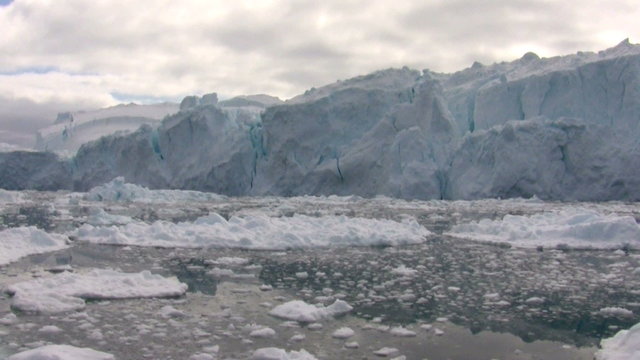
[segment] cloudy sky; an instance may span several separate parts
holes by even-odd
[[[485,63],[516,59],[529,50],[545,56],[573,53],[579,50],[599,50],[613,46],[628,36],[632,42],[640,42],[640,2],[636,0],[582,0],[578,2],[549,0],[329,0],[315,1],[293,0],[144,0],[0,0],[0,142],[31,144],[34,129],[51,123],[58,111],[98,108],[124,102],[154,102],[179,99],[186,95],[217,91],[222,97],[242,94],[267,93],[286,99],[309,88],[383,68],[407,66],[450,73],[468,66],[475,60]]]

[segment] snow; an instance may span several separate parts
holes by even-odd
[[[593,210],[579,208],[579,207],[527,216],[519,215],[507,215],[498,220],[483,219],[477,222],[455,225],[447,235],[473,240],[489,242],[503,242],[522,247],[536,247],[540,246],[551,247],[559,245],[573,247],[606,248],[616,248],[626,245],[636,248],[640,247],[640,227],[632,216],[606,215]]]
[[[612,337],[601,341],[601,350],[597,351],[595,355],[595,360],[621,360],[640,359],[640,322],[627,330],[622,330]]]
[[[47,345],[35,349],[29,350],[12,355],[7,358],[7,360],[116,360],[113,355],[88,348],[81,348],[68,345]]]
[[[258,215],[234,216],[227,220],[215,212],[191,222],[172,223],[165,221],[159,221],[149,224],[137,222],[119,226],[97,227],[87,224],[72,232],[79,240],[95,243],[146,246],[171,247],[225,247],[267,249],[276,249],[339,246],[396,245],[422,243],[430,233],[413,219],[400,222],[382,219],[350,218],[343,216],[333,216],[313,217],[302,215],[281,218]]]
[[[316,360],[318,359],[303,349],[299,351],[292,351],[288,352],[283,349],[272,347],[267,348],[262,348],[255,350],[250,360]]]
[[[56,313],[84,309],[86,299],[118,299],[179,296],[185,293],[188,285],[179,282],[175,277],[166,278],[144,271],[137,273],[124,273],[111,270],[95,269],[83,274],[69,273],[62,273],[55,275],[9,285],[5,291],[12,295],[11,306],[16,309],[27,312]]]
[[[60,250],[68,247],[67,243],[68,237],[63,235],[45,232],[33,226],[28,227],[23,227],[11,228],[0,231],[0,265],[4,265],[17,260],[25,256]]]
[[[319,321],[348,313],[353,309],[349,304],[341,300],[336,300],[333,304],[326,307],[322,306],[315,306],[300,300],[294,300],[277,306],[269,312],[270,315],[283,319],[309,323]]]
[[[59,114],[55,124],[41,129],[37,133],[37,140],[36,149],[43,151],[52,151],[67,156],[72,156],[83,144],[97,139],[103,136],[120,132],[130,132],[145,124],[157,126],[165,116],[178,112],[178,104],[170,103],[161,103],[148,105],[124,104],[97,110],[83,111]]]
[[[123,177],[117,177],[107,183],[97,186],[93,188],[83,195],[84,199],[90,201],[119,202],[165,203],[198,201],[199,202],[217,200],[223,199],[224,197],[216,194],[193,191],[181,190],[151,190],[143,186],[127,183]]]

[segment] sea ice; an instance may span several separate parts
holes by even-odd
[[[592,210],[577,208],[572,208],[560,211],[549,212],[527,216],[515,215],[506,215],[503,219],[495,220],[484,219],[477,222],[455,225],[447,235],[474,240],[492,242],[504,242],[523,247],[552,246],[564,245],[572,247],[613,248],[628,245],[634,248],[640,247],[640,227],[632,216],[605,215]]]
[[[250,360],[317,360],[317,358],[306,351],[307,350],[302,349],[299,351],[292,351],[288,352],[283,349],[272,347],[267,348],[262,348],[255,350]]]
[[[63,235],[46,233],[45,231],[40,230],[33,226],[25,227],[11,228],[0,231],[0,259],[0,265],[4,265],[17,260],[25,256],[59,250],[66,248],[68,237]]]
[[[382,219],[351,218],[344,216],[334,216],[312,217],[304,215],[296,215],[292,217],[282,217],[252,216],[232,217],[228,220],[217,214],[213,213],[192,222],[173,223],[166,221],[158,221],[150,225],[142,222],[131,223],[121,226],[97,227],[86,224],[72,233],[78,239],[89,242],[128,245],[169,247],[233,247],[240,248],[275,249],[339,246],[394,245],[422,243],[430,233],[413,219],[398,222]]]
[[[601,350],[597,351],[595,355],[595,360],[623,360],[640,359],[640,322],[627,330],[620,331],[612,337],[601,341]]]
[[[83,309],[85,305],[85,299],[115,299],[180,296],[186,292],[187,285],[179,282],[175,277],[167,278],[144,271],[137,273],[123,273],[112,270],[95,269],[85,274],[65,273],[18,283],[8,286],[5,291],[13,295],[11,305],[15,309],[28,312],[55,313]]]
[[[294,300],[277,306],[268,313],[273,316],[284,319],[310,323],[347,313],[353,309],[349,304],[341,300],[336,300],[333,304],[326,307],[322,306],[315,306],[299,300]]]
[[[81,348],[68,345],[47,345],[15,354],[7,358],[7,360],[116,360],[113,355],[88,348]]]
[[[345,327],[341,327],[333,332],[332,335],[333,338],[342,339],[346,339],[352,337],[355,333],[351,328]]]
[[[116,177],[111,181],[93,188],[83,195],[84,199],[90,201],[121,202],[165,203],[179,202],[208,201],[224,199],[226,197],[216,194],[196,191],[182,190],[151,190],[143,186],[126,183],[124,177]]]

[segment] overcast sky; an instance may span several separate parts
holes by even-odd
[[[223,97],[241,94],[266,93],[286,99],[310,88],[384,68],[404,66],[446,72],[460,70],[476,60],[486,64],[518,58],[530,50],[542,56],[567,54],[582,50],[601,50],[615,45],[628,36],[633,43],[640,41],[640,2],[636,0],[583,0],[577,1],[525,0],[330,0],[314,1],[292,0],[181,0],[0,0],[0,142],[28,144],[34,129],[52,122],[59,111],[98,108],[124,102],[154,102],[179,99],[186,95],[216,92]]]

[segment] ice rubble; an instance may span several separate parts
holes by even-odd
[[[299,351],[292,351],[288,352],[283,349],[272,347],[267,348],[262,348],[255,350],[252,355],[251,360],[317,360],[317,358],[303,349]]]
[[[34,349],[25,351],[9,356],[6,360],[116,360],[113,355],[88,348],[81,348],[68,345],[47,345]]]
[[[593,210],[578,208],[571,208],[566,210],[542,213],[529,216],[517,215],[507,215],[500,219],[494,220],[484,219],[476,222],[454,225],[447,235],[480,241],[495,242],[504,242],[523,247],[549,246],[554,247],[559,245],[574,247],[605,248],[619,248],[625,246],[640,248],[640,227],[632,216],[606,215]]]
[[[294,300],[277,306],[268,313],[272,316],[288,320],[310,323],[345,314],[349,312],[353,309],[349,304],[341,300],[337,300],[332,304],[326,307],[321,305],[319,306],[308,304],[300,300]]]
[[[150,190],[145,187],[133,184],[126,183],[123,177],[118,177],[102,185],[96,186],[83,195],[84,200],[95,201],[116,202],[118,201],[127,202],[163,203],[182,202],[205,201],[218,200],[222,199],[225,197],[212,193],[206,193],[194,191],[182,190]]]
[[[0,266],[17,260],[25,256],[59,250],[68,247],[67,243],[68,237],[60,234],[48,233],[33,226],[28,227],[23,227],[11,228],[0,231]]]
[[[86,223],[71,234],[84,242],[145,246],[172,247],[228,247],[262,249],[276,249],[339,246],[395,245],[421,243],[431,233],[413,219],[400,222],[381,219],[351,218],[343,216],[333,216],[313,217],[302,215],[295,215],[291,217],[271,217],[260,215],[233,216],[228,220],[217,214],[213,213],[190,222],[173,223],[165,221],[158,221],[151,224],[135,222],[120,226],[96,227]]]
[[[613,48],[597,53],[583,53],[546,59],[530,54],[512,62],[484,66],[480,64],[450,75],[404,69],[389,69],[314,89],[283,103],[268,97],[239,98],[218,102],[195,98],[187,101],[180,112],[163,120],[157,127],[144,126],[130,135],[109,135],[82,147],[71,163],[50,158],[49,178],[44,176],[35,155],[0,155],[0,172],[0,184],[6,188],[70,188],[86,190],[122,175],[127,181],[152,188],[175,188],[209,191],[227,195],[383,195],[406,198],[433,199],[475,199],[489,197],[531,197],[565,200],[640,200],[640,148],[638,144],[640,107],[640,46],[625,41]]]
[[[595,355],[595,360],[621,360],[640,359],[640,323],[627,330],[621,330],[616,335],[611,338],[601,340],[601,350],[597,351]]]
[[[9,191],[0,189],[0,204],[5,203],[20,203],[24,201],[24,197],[23,193],[15,191]]]
[[[65,272],[55,275],[9,285],[4,291],[12,295],[11,307],[25,312],[56,313],[83,309],[85,305],[85,299],[117,299],[179,296],[185,293],[187,289],[187,285],[180,282],[174,277],[167,278],[145,271],[138,273],[126,273],[105,269],[94,269],[87,273],[79,274]]]

